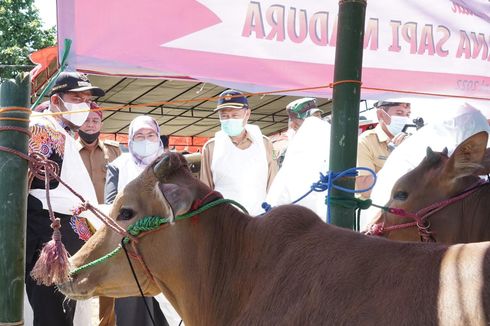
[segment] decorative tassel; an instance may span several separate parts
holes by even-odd
[[[53,231],[52,240],[45,244],[39,257],[30,275],[38,283],[46,286],[50,286],[54,284],[60,284],[69,280],[69,263],[68,261],[69,255],[64,245],[61,240],[60,226],[60,219],[56,218],[52,225]]]

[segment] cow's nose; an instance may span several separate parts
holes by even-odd
[[[72,293],[73,291],[73,284],[71,280],[68,281],[61,284],[58,284],[57,287],[63,294],[68,295]]]

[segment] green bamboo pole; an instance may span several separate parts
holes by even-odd
[[[360,87],[358,83],[347,82],[336,85],[333,90],[333,99],[332,122],[330,150],[330,170],[337,172],[356,166],[358,130],[359,120]],[[363,46],[366,5],[366,0],[340,0],[339,4],[338,27],[335,59],[334,82],[350,80],[361,80]],[[355,213],[354,208],[346,208],[333,204],[331,208],[331,223],[339,226],[353,229],[355,224]],[[332,197],[353,198],[354,194],[348,194],[334,189],[330,191]],[[354,189],[354,179],[344,179],[336,183],[347,188]]]
[[[0,325],[23,325],[24,284],[25,266],[25,239],[27,204],[27,171],[28,167],[27,161],[13,154],[0,151],[0,178],[1,182],[0,193]],[[18,127],[28,130],[28,121],[5,120],[5,118],[29,119],[29,113],[18,110],[1,112],[4,108],[15,107],[29,108],[30,79],[28,74],[13,80],[7,80],[0,84],[0,127]],[[10,148],[28,154],[28,135],[17,131],[0,131],[0,146]]]

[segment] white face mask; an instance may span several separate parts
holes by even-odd
[[[220,120],[221,125],[221,129],[228,135],[232,137],[240,135],[244,129],[244,127],[243,123],[244,119],[242,118],[238,118],[240,119],[232,119]]]
[[[387,127],[391,134],[394,136],[402,132],[404,126],[408,124],[411,124],[411,121],[409,117],[401,116],[391,116],[391,122]]]
[[[63,101],[60,97],[60,99],[63,103],[65,107],[69,112],[87,110],[84,112],[80,112],[69,114],[64,114],[63,117],[74,125],[79,127],[83,125],[83,124],[86,120],[89,114],[89,110],[90,108],[89,104],[85,102],[79,103],[71,103]]]
[[[143,140],[141,141],[133,141],[132,144],[132,148],[133,152],[142,158],[150,156],[156,154],[160,148],[160,143],[158,142],[154,142],[147,140]]]

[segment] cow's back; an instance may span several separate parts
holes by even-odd
[[[253,290],[248,304],[236,321],[235,325],[375,325],[436,325],[441,316],[451,319],[450,311],[440,312],[442,305],[439,297],[441,286],[441,265],[453,266],[455,262],[451,262],[444,258],[447,247],[442,245],[410,244],[368,237],[357,233],[324,224],[314,213],[301,207],[285,206],[277,209],[257,223],[256,238],[266,238],[266,241],[259,240],[262,252]],[[490,281],[486,276],[482,292],[485,296],[483,306],[487,309],[489,289],[485,285]],[[480,266],[486,270],[486,275],[490,275],[490,262],[486,248],[485,259]],[[478,274],[478,265],[467,267],[469,273]],[[466,252],[473,252],[475,248],[469,247]]]

